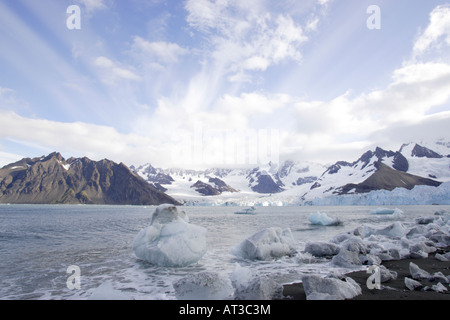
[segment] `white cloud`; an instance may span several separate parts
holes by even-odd
[[[215,1],[205,0],[197,1],[189,0],[185,7],[188,12],[187,21],[191,27],[199,31],[207,40],[211,47],[207,55],[214,59],[216,63],[225,66],[224,72],[230,74],[229,79],[235,81],[242,80],[247,82],[250,78],[247,72],[258,71],[264,71],[271,66],[288,60],[299,62],[302,56],[300,49],[301,45],[308,40],[302,26],[295,22],[289,15],[272,13],[269,9],[264,7],[264,3],[260,1]]]
[[[108,84],[114,84],[118,82],[116,81],[122,80],[126,80],[137,81],[141,80],[141,77],[132,71],[126,68],[120,66],[116,63],[109,59],[103,56],[101,56],[94,59],[93,64],[100,70],[101,76],[102,81]]]
[[[414,45],[413,52],[414,57],[420,56],[421,54],[425,53],[429,50],[439,48],[443,45],[450,45],[450,4],[444,4],[436,7],[430,14],[430,22],[425,31],[420,34]]]
[[[134,55],[139,57],[144,64],[160,64],[164,65],[169,64],[173,64],[178,62],[180,57],[187,54],[188,50],[179,46],[178,44],[174,43],[161,41],[155,42],[150,42],[136,35],[133,40],[132,48],[132,52]]]
[[[96,125],[80,122],[67,123],[47,120],[43,119],[34,119],[20,116],[14,112],[0,111],[0,138],[17,142],[15,143],[31,144],[38,148],[46,150],[58,151],[76,156],[88,156],[95,160],[106,158],[117,161],[122,161],[130,165],[136,161],[141,162],[146,162],[150,159],[158,160],[158,156],[160,156],[152,146],[150,139],[132,134],[122,134],[112,127]]]
[[[106,0],[77,0],[78,3],[84,6],[88,14],[90,14],[98,10],[102,10],[107,8]]]
[[[398,69],[393,72],[393,81],[386,89],[374,91],[360,96],[354,101],[353,112],[363,114],[367,114],[374,118],[382,118],[385,124],[401,121],[415,121],[421,118],[432,108],[443,104],[449,101],[450,97],[450,65],[441,63],[427,62],[429,63],[408,64]]]

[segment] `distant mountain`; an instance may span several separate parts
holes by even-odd
[[[270,194],[279,193],[284,190],[284,183],[280,179],[277,165],[272,163],[268,163],[268,168],[260,167],[255,168],[248,174],[246,178],[249,182],[250,188],[255,192],[262,194]]]
[[[172,196],[183,203],[202,204],[273,204],[303,204],[317,198],[366,193],[378,190],[390,191],[399,188],[410,190],[416,186],[425,186],[436,187],[450,180],[450,143],[439,141],[433,144],[417,143],[404,144],[398,151],[386,150],[380,147],[364,152],[355,162],[339,161],[327,166],[311,162],[300,162],[289,160],[279,164],[271,163],[248,169],[210,169],[199,171],[184,169],[157,169],[148,164],[132,169],[154,186],[160,185]]]
[[[149,185],[146,181],[134,173],[123,163],[118,164],[109,160],[93,161],[87,158],[71,158],[66,160],[57,152],[38,158],[25,158],[17,162],[8,165],[0,169],[0,203],[43,204],[109,204],[132,205],[155,205],[163,203],[179,204],[175,199]]]
[[[303,195],[303,199],[321,198],[325,196],[361,193],[365,193],[377,190],[386,190],[390,191],[396,188],[405,188],[409,190],[418,185],[423,185],[436,187],[446,180],[440,181],[436,180],[439,176],[443,178],[448,176],[448,167],[450,163],[450,159],[444,159],[446,170],[441,170],[437,176],[425,175],[421,172],[412,169],[412,165],[418,158],[420,154],[422,168],[426,167],[426,163],[431,164],[430,160],[443,159],[444,157],[437,157],[438,153],[415,144],[414,146],[404,145],[398,152],[388,151],[378,147],[373,150],[365,152],[359,159],[352,163],[340,161],[329,167],[311,187],[311,189]],[[421,157],[426,154],[429,157]],[[429,168],[434,167],[432,164]]]

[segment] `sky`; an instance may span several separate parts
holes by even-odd
[[[282,0],[176,0],[0,0],[0,166],[28,157],[37,157],[58,151],[66,158],[86,156],[94,160],[108,159],[130,165],[150,163],[156,167],[222,167],[263,165],[269,161],[311,161],[331,164],[338,160],[354,161],[364,152],[377,146],[397,151],[403,143],[444,139],[450,142],[450,2],[430,0]]]

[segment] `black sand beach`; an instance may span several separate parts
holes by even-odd
[[[442,254],[450,251],[450,247],[438,249],[436,253],[429,254],[428,258],[422,259],[409,259],[385,261],[381,264],[391,271],[397,272],[397,278],[394,280],[390,280],[381,284],[381,290],[375,289],[370,290],[367,286],[367,281],[370,275],[365,271],[352,272],[347,275],[358,283],[362,290],[362,294],[355,297],[353,300],[450,300],[450,288],[448,284],[442,283],[448,291],[441,293],[431,290],[432,285],[437,285],[438,281],[431,282],[426,280],[418,280],[422,285],[428,289],[419,288],[413,291],[409,290],[406,286],[404,281],[405,277],[412,278],[409,270],[410,262],[414,263],[422,269],[432,274],[437,272],[441,272],[446,276],[450,275],[450,261],[443,262],[434,257],[437,252]],[[306,295],[301,283],[284,285],[284,295],[287,299],[298,300],[306,300]]]

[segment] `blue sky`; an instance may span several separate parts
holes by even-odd
[[[228,164],[241,164],[231,143],[240,144],[245,136],[266,140],[280,159],[329,163],[339,160],[352,161],[364,151],[377,145],[397,150],[403,142],[442,139],[450,140],[450,5],[444,1],[401,0],[391,1],[322,0],[284,1],[254,0],[245,1],[229,0],[146,1],[130,0],[0,0],[0,166],[25,157],[36,157],[58,150],[65,156],[87,156],[96,160],[107,158],[130,165],[150,162],[156,166],[220,166]],[[80,7],[81,30],[69,30],[66,23],[70,16],[66,11],[71,4]],[[380,7],[381,28],[372,30],[367,27],[369,5]]]

